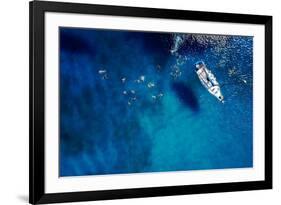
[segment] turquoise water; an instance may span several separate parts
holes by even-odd
[[[246,36],[233,36],[121,31],[88,29],[70,28],[60,28],[60,176],[70,176],[151,172],[253,167],[252,101],[252,94],[253,38]],[[202,86],[195,72],[195,64],[198,60],[202,60],[215,76],[220,84],[226,103],[221,103]]]

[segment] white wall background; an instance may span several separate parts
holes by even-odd
[[[28,0],[7,0],[0,3],[0,100],[0,204],[26,204],[28,199],[28,94],[28,51],[29,40],[28,37]],[[281,27],[281,7],[278,0],[266,0],[262,1],[258,0],[252,1],[248,0],[234,0],[230,1],[222,0],[163,0],[159,1],[137,0],[72,0],[72,2],[81,2],[101,4],[135,6],[208,11],[244,13],[273,15],[274,27],[273,47],[274,87],[274,186],[274,190],[208,194],[138,199],[133,199],[79,203],[80,204],[126,205],[133,204],[192,204],[199,205],[201,204],[232,205],[248,203],[253,204],[280,204],[281,200],[280,162],[281,150],[280,130],[281,126],[279,123],[281,119],[281,97],[278,88],[281,84],[278,80],[279,75],[281,75],[281,65],[280,61],[281,51],[280,45]]]

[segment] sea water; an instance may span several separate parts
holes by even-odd
[[[60,176],[73,176],[151,172],[237,168],[253,167],[253,84],[252,80],[253,72],[253,37],[247,36],[232,36],[205,34],[190,34],[146,32],[69,28],[61,27],[59,31],[60,40],[59,61],[60,122],[59,126],[60,148]],[[220,85],[226,102],[221,103],[202,86],[195,71],[195,63],[200,60],[204,61],[208,69],[212,71]]]

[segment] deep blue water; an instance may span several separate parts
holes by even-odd
[[[60,28],[60,176],[70,176],[149,172],[252,167],[253,163],[253,117],[252,76],[253,56],[252,52],[253,38],[245,36],[236,36],[160,33],[68,28]],[[195,63],[199,60],[203,60],[208,68],[213,72],[221,86],[221,90],[225,98],[225,103],[221,103],[202,86],[195,72]]]

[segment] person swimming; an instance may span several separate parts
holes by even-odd
[[[220,102],[224,103],[224,98],[220,90],[220,86],[215,77],[209,69],[208,69],[203,61],[199,61],[195,63],[196,71],[196,72],[201,83],[209,92],[210,93],[216,97]]]

